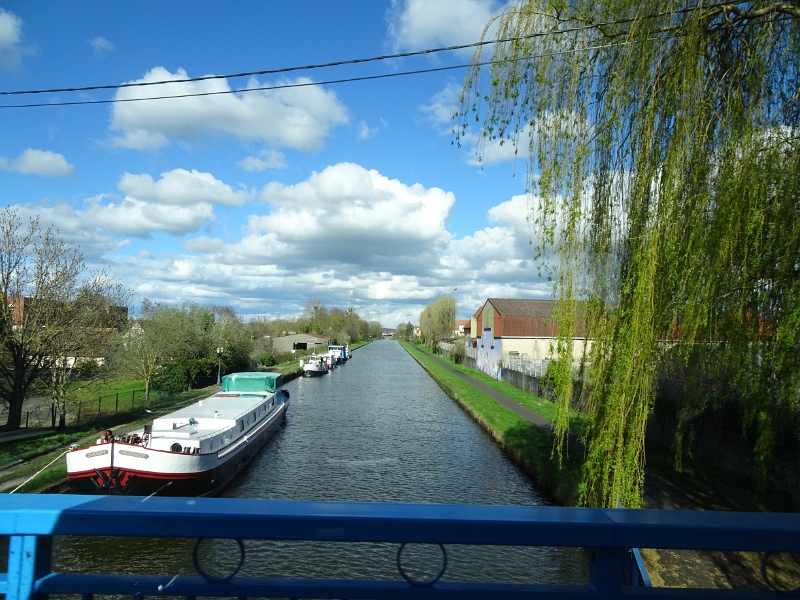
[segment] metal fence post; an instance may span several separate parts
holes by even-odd
[[[82,399],[78,401],[80,402],[79,403],[77,417],[77,424],[79,427],[80,423],[80,417],[81,413]]]
[[[135,391],[134,389],[132,392],[132,398],[131,409],[132,411],[134,407]]]
[[[98,399],[98,417],[100,416],[101,410],[101,404],[102,396],[99,396]]]
[[[115,413],[118,412],[119,397],[119,393],[117,391],[116,395],[115,404]]]

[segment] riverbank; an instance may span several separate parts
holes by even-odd
[[[305,356],[296,360],[271,367],[267,369],[267,371],[280,373],[282,376],[285,383],[298,377],[302,376],[303,372],[300,364],[300,360],[304,360]],[[376,340],[366,340],[364,341],[356,342],[350,345],[350,350],[354,351]]]
[[[509,411],[485,394],[481,394],[473,385],[453,374],[456,370],[479,384],[490,378],[474,370],[428,354],[409,344],[401,342],[410,355],[419,363],[450,397],[458,403],[506,449],[508,445],[516,446],[508,454],[559,504],[572,507],[576,502],[583,452],[572,452],[576,473],[553,470],[552,458],[544,452],[525,453],[517,438],[506,435],[502,426],[503,416],[491,415],[505,410],[507,420]],[[645,477],[644,504],[649,509],[763,511],[764,507],[752,482],[711,469],[690,459],[685,460],[683,472],[676,471],[669,449],[647,444],[648,470]],[[753,588],[766,589],[760,573],[760,555],[752,552],[701,552],[681,550],[641,549],[654,587]],[[771,578],[785,589],[792,589],[800,585],[800,560],[796,557],[780,554],[771,560]],[[492,379],[486,384],[541,415],[552,416],[552,403]],[[552,448],[552,434],[538,428],[548,439],[540,443],[543,449]],[[553,485],[553,477],[569,476],[569,485]],[[581,420],[571,417],[570,427],[575,431]],[[564,498],[558,491],[565,488],[572,491]]]
[[[499,404],[496,400],[436,362],[432,357],[407,342],[400,342],[406,350],[448,395],[453,399],[500,444],[503,449],[537,484],[539,488],[553,503],[565,506],[576,506],[581,473],[582,456],[574,444],[564,455],[561,461],[553,454],[553,436],[547,429]],[[532,397],[526,408],[536,411],[531,407],[539,405]]]

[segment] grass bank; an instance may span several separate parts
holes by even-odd
[[[458,403],[476,421],[483,426],[520,467],[533,477],[539,487],[556,503],[570,507],[576,504],[581,476],[582,459],[573,453],[564,456],[562,463],[552,456],[553,436],[502,406],[488,396],[432,360],[429,356],[408,343],[400,341],[404,348],[428,373],[446,393]],[[525,405],[533,411],[532,404]],[[498,390],[505,394],[505,390]]]

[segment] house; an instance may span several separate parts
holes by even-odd
[[[533,360],[552,359],[551,347],[558,335],[557,322],[554,316],[555,300],[511,299],[489,298],[471,317],[469,329],[470,335],[465,340],[467,345],[476,349],[476,365],[478,369],[496,377],[498,366],[502,364],[504,356],[511,355],[526,357]],[[579,321],[573,345],[573,360],[579,360],[583,354],[586,343],[583,323]]]
[[[455,329],[453,333],[453,337],[461,337],[465,336],[465,330],[467,331],[469,330],[470,320],[455,320]]]

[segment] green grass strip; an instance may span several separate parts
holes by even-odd
[[[435,362],[432,358],[410,344],[400,341],[403,346],[418,362],[447,394],[457,402],[498,441],[505,451],[509,453],[521,467],[531,475],[550,498],[559,504],[571,506],[575,505],[581,476],[582,459],[573,453],[565,456],[560,466],[558,459],[552,456],[553,436],[502,406],[485,394]]]
[[[506,382],[495,380],[481,371],[457,364],[445,356],[437,355],[439,359],[447,363],[463,373],[485,384],[532,411],[551,421],[555,421],[556,405],[545,399],[516,387]],[[570,409],[569,414],[570,421],[569,426],[570,431],[576,434],[580,434],[586,417],[583,413]]]

